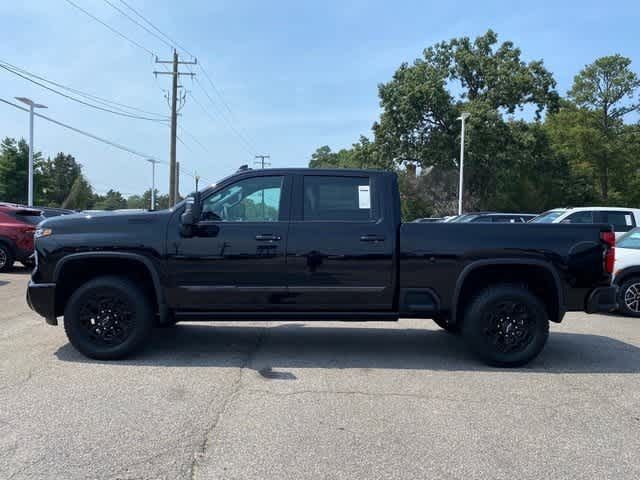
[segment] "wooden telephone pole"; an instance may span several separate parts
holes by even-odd
[[[169,192],[169,205],[174,206],[178,199],[177,184],[176,151],[177,129],[177,121],[178,111],[182,105],[178,108],[178,88],[182,88],[178,83],[179,76],[195,76],[194,72],[179,72],[179,65],[193,65],[197,64],[197,58],[192,61],[180,61],[177,51],[174,48],[173,56],[173,60],[160,60],[156,57],[156,63],[161,64],[172,64],[172,71],[153,71],[154,75],[172,75],[172,88],[170,101],[171,109],[170,167]],[[184,101],[184,96],[181,100]]]

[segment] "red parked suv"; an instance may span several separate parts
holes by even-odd
[[[4,271],[12,267],[16,259],[28,267],[33,265],[32,257],[34,252],[34,234],[37,224],[45,219],[39,210],[32,209],[16,206],[6,205],[0,205],[0,271]]]

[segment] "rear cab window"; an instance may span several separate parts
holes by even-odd
[[[305,175],[303,179],[303,202],[302,221],[330,221],[363,222],[375,220],[376,216],[370,176],[358,176]]]
[[[634,216],[632,211],[625,211],[621,210],[619,211],[604,211],[600,212],[601,216],[601,222],[612,225],[616,232],[626,232],[632,230],[636,225]]]

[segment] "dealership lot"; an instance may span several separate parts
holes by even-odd
[[[156,330],[151,346],[135,359],[111,363],[86,360],[67,343],[62,327],[50,327],[27,308],[24,297],[28,274],[18,269],[0,276],[0,479],[71,479],[88,478],[147,479],[218,478],[222,479],[481,478],[640,478],[640,321],[625,317],[569,314],[562,325],[553,325],[549,344],[541,356],[526,368],[511,370],[490,369],[472,358],[459,339],[440,330],[429,321],[406,320],[396,323],[247,323],[180,324],[174,329]]]

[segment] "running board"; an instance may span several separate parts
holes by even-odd
[[[397,321],[399,317],[398,312],[290,312],[245,312],[231,311],[227,312],[221,311],[175,311],[175,318],[179,321],[236,321],[240,320],[247,321],[321,321]]]

